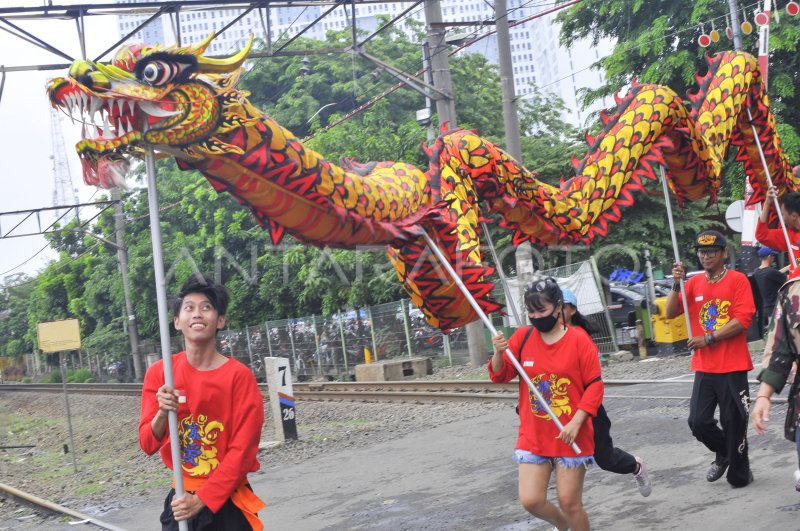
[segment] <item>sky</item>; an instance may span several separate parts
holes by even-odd
[[[53,206],[53,196],[55,185],[52,156],[50,107],[45,90],[47,79],[67,75],[65,70],[56,70],[6,73],[0,103],[0,181],[5,185],[0,195],[0,213],[4,213]],[[49,248],[36,255],[48,243],[41,235],[0,239],[0,282],[14,280],[13,275],[20,273],[34,275],[51,260],[57,257],[57,253]],[[67,60],[11,35],[5,31],[0,31],[0,65],[8,67],[44,64],[67,63]],[[74,58],[81,56],[75,21],[14,21],[19,26]],[[97,199],[96,189],[83,184],[79,160],[74,147],[80,139],[80,128],[66,120],[61,120],[66,154],[73,185],[78,191],[79,201],[83,203]],[[86,22],[87,56],[94,58],[116,42],[116,16],[89,17]],[[42,0],[0,0],[0,7],[34,7],[42,4]],[[17,216],[0,215],[0,230],[4,234],[23,218]],[[52,213],[43,213],[41,219],[42,225],[49,225],[55,218]],[[34,232],[36,225],[30,223],[20,227],[17,231]],[[85,3],[67,0],[59,0],[58,5]]]

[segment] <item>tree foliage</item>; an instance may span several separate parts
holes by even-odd
[[[613,39],[613,53],[600,59],[596,65],[604,70],[606,83],[596,89],[584,91],[583,95],[585,104],[623,89],[636,77],[639,82],[666,85],[683,97],[696,83],[695,72],[706,72],[705,54],[733,49],[733,43],[725,35],[725,17],[728,12],[728,3],[708,0],[633,1],[623,0],[586,0],[561,12],[558,18],[562,25],[561,40],[566,46],[587,37],[596,44],[601,39]],[[770,38],[769,90],[773,110],[779,122],[778,131],[788,158],[795,163],[800,163],[800,138],[797,133],[800,122],[800,96],[796,88],[800,83],[800,56],[797,52],[800,41],[800,26],[793,17],[782,17],[779,24],[773,17]],[[637,196],[637,203],[623,212],[623,221],[611,229],[605,243],[619,242],[639,250],[647,246],[660,262],[671,262],[668,227],[660,226],[666,218],[652,216],[652,212],[663,212],[663,198],[657,199],[661,187],[646,183],[651,194]],[[676,211],[676,230],[680,241],[688,241],[696,231],[715,224],[724,231],[724,210],[730,201],[744,197],[744,171],[731,152],[723,168],[723,183],[718,204],[707,208],[703,200]],[[700,48],[697,40],[703,30],[710,31],[712,20],[722,36],[721,40],[707,49]],[[749,35],[743,35],[743,50],[754,55],[758,53],[758,30]],[[747,17],[753,23],[753,8],[739,3],[741,9],[746,8]],[[653,234],[664,235],[659,238],[646,237]]]

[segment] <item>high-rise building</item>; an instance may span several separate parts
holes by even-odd
[[[595,47],[588,39],[577,42],[569,49],[558,44],[560,27],[551,13],[510,28],[510,40],[516,93],[523,98],[537,87],[560,97],[566,103],[565,120],[579,127],[585,127],[590,113],[612,105],[607,99],[596,101],[588,108],[583,108],[580,96],[581,89],[594,89],[603,83],[603,74],[590,66],[612,50],[612,41],[600,41]],[[327,6],[272,7],[268,18],[265,10],[253,10],[219,35],[210,46],[209,53],[224,55],[238,51],[252,33],[263,39],[269,29],[272,41],[293,37],[321,15]],[[242,13],[241,9],[198,7],[180,10],[180,35],[183,43],[197,42],[225,26]],[[468,26],[460,30],[467,35],[475,36],[491,29],[492,25],[481,26],[479,22],[494,20],[494,9],[484,0],[441,0],[442,15],[445,22],[474,22],[476,26]],[[401,3],[355,4],[356,27],[369,33],[378,28],[378,15],[398,16],[409,6]],[[312,38],[323,39],[327,30],[340,30],[350,26],[353,17],[350,3],[334,10],[303,35]],[[176,32],[169,17],[163,16],[132,36],[131,40],[152,44],[174,42]],[[508,16],[511,23],[534,15],[551,6],[531,6],[529,0],[508,0]],[[466,49],[466,53],[481,53],[492,63],[498,64],[496,39],[493,35]],[[133,31],[148,15],[119,15],[119,32],[121,37]],[[424,23],[424,6],[420,6],[409,14],[408,19]],[[144,0],[116,0],[120,3],[137,3]],[[402,21],[400,28],[410,31],[410,26]]]

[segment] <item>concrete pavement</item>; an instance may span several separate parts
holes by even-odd
[[[255,490],[269,504],[261,515],[267,529],[293,531],[340,530],[476,530],[509,531],[551,528],[527,514],[517,500],[517,467],[511,459],[518,421],[512,405],[471,419],[450,423],[372,446],[333,453],[298,463],[270,467],[250,478]],[[709,484],[704,476],[713,456],[690,435],[687,423],[688,400],[608,398],[605,403],[613,423],[612,434],[617,445],[645,459],[653,484],[653,495],[642,499],[631,476],[621,476],[594,469],[587,473],[584,501],[594,530],[719,530],[800,529],[800,493],[794,492],[792,474],[797,464],[793,445],[781,437],[785,405],[774,407],[769,434],[761,438],[750,429],[750,456],[756,482],[743,489],[732,489],[724,479]],[[157,529],[162,497],[140,499],[134,506],[102,515],[101,519],[132,531]],[[608,396],[688,396],[690,388],[686,383],[607,390]],[[551,486],[551,500],[556,498]]]

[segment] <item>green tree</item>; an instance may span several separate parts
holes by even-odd
[[[705,71],[704,53],[733,49],[733,43],[723,35],[720,42],[707,49],[700,47],[697,40],[701,33],[701,23],[708,32],[713,19],[718,29],[723,29],[728,7],[727,2],[704,0],[662,0],[654,1],[634,0],[586,0],[559,13],[558,20],[562,23],[561,40],[567,46],[582,38],[589,38],[594,42],[607,38],[615,41],[612,53],[596,64],[604,70],[606,83],[597,89],[585,91],[585,103],[613,94],[636,78],[641,82],[666,85],[682,96],[695,84],[695,70]],[[796,129],[800,123],[800,96],[796,89],[800,82],[800,56],[797,52],[800,41],[800,25],[790,22],[771,25],[769,87],[774,111],[780,120]],[[743,50],[758,55],[758,31],[743,36]]]
[[[714,20],[718,30],[724,30],[727,2],[685,0],[661,1],[586,0],[578,5],[566,9],[559,15],[562,42],[568,46],[585,37],[596,43],[601,39],[612,39],[615,43],[611,54],[600,59],[596,65],[604,70],[606,82],[596,89],[584,91],[584,103],[615,93],[636,78],[642,83],[655,83],[668,86],[684,97],[696,85],[695,72],[706,72],[705,53],[714,53],[734,48],[732,42],[723,35],[721,41],[705,50],[696,43],[704,23],[706,32],[710,30],[710,21]],[[800,42],[800,26],[782,19],[781,23],[771,25],[769,87],[773,110],[779,122],[778,131],[789,160],[800,162],[798,129],[800,125],[799,96],[796,89],[800,80],[797,49]],[[664,212],[658,183],[644,183],[648,192],[636,195],[636,204],[626,209],[620,223],[611,227],[604,243],[620,242],[638,249],[649,248],[659,262],[672,262],[665,216],[652,216],[652,212]],[[744,197],[744,171],[731,152],[723,168],[723,176],[719,204],[707,207],[704,199],[687,205],[685,212],[676,211],[676,231],[680,242],[690,241],[694,233],[713,224],[724,231],[724,208],[730,201]],[[758,52],[758,32],[743,36],[743,49],[755,56]],[[658,238],[642,237],[649,234],[664,235]],[[607,274],[610,262],[601,265]]]
[[[28,323],[27,314],[29,299],[34,286],[34,280],[24,275],[19,275],[0,289],[0,341],[0,355],[18,358],[22,355],[32,351],[33,345],[28,330]]]

